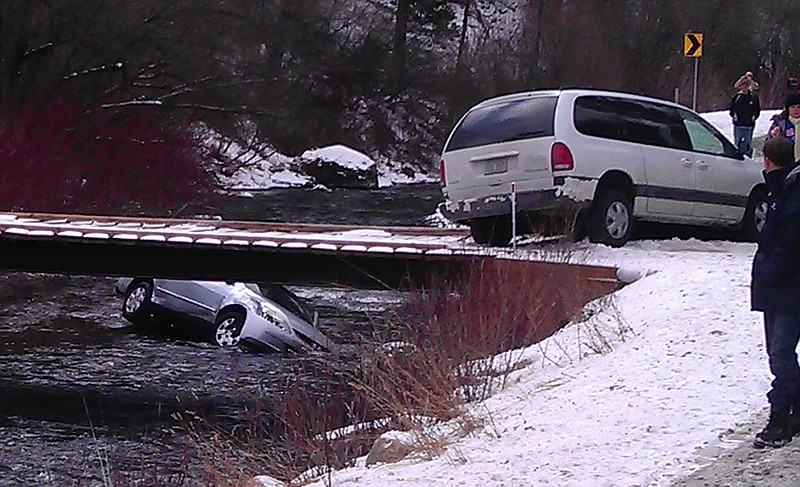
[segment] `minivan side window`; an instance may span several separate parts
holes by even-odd
[[[554,121],[557,96],[540,96],[490,105],[470,111],[456,128],[445,150],[450,151],[478,146],[554,135]]]
[[[699,152],[725,156],[733,158],[741,159],[741,156],[731,142],[723,136],[708,122],[702,118],[688,111],[681,110],[680,114],[692,143],[692,150]]]
[[[689,137],[676,109],[672,107],[644,101],[618,98],[606,96],[583,96],[576,99],[575,104],[574,117],[576,129],[583,134],[617,140],[678,149],[689,149],[691,145]]]

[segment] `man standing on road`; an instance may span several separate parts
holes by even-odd
[[[734,140],[740,152],[751,157],[753,152],[752,143],[753,133],[756,121],[760,114],[760,103],[758,97],[752,92],[753,86],[758,86],[758,83],[753,80],[753,74],[749,71],[737,80],[736,87],[738,91],[731,100],[729,112],[733,123]]]
[[[758,239],[758,248],[753,261],[751,288],[752,309],[764,313],[766,345],[770,369],[774,378],[767,396],[771,407],[769,421],[762,431],[756,434],[753,444],[756,448],[784,446],[800,431],[800,368],[796,351],[800,337],[800,170],[795,164],[793,143],[784,137],[775,137],[766,142],[764,148],[764,171],[769,195],[766,221]]]

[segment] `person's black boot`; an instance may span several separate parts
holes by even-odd
[[[800,404],[793,406],[791,411],[790,420],[790,428],[793,434],[796,435],[800,434]]]
[[[776,448],[784,446],[791,441],[795,433],[793,429],[793,415],[788,411],[771,411],[767,425],[760,432],[756,434],[752,445],[756,448],[772,447]]]

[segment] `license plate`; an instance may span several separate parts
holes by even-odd
[[[495,159],[486,161],[485,166],[485,174],[488,175],[503,173],[508,171],[508,158],[503,158],[501,159]]]

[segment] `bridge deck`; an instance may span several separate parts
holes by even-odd
[[[0,213],[0,269],[62,273],[130,276],[135,275],[198,279],[254,280],[289,283],[399,289],[427,285],[434,279],[455,278],[471,265],[498,266],[503,259],[471,243],[466,230],[416,227],[364,227],[233,221],[139,218],[108,216],[21,213]],[[616,287],[615,269],[596,266],[571,266],[581,269],[588,279]],[[514,268],[535,270],[552,264],[514,259]]]

